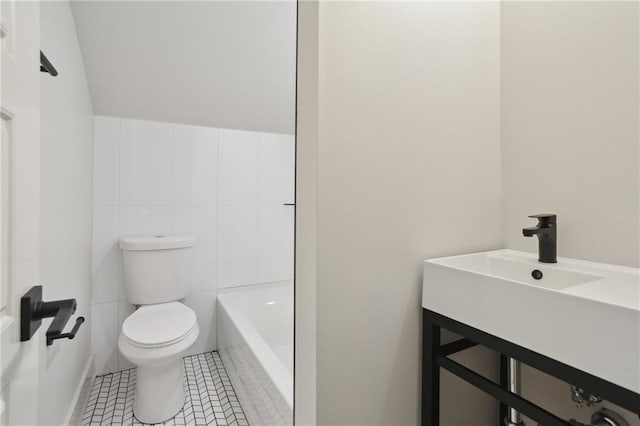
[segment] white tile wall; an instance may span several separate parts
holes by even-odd
[[[213,348],[217,348],[216,343],[216,334],[215,315],[216,299],[217,293],[213,291],[191,293],[183,302],[192,309],[196,314],[200,331],[200,336],[189,352],[192,354],[197,354],[209,351]]]
[[[295,162],[294,135],[287,135],[264,133],[260,135],[259,168],[259,205],[269,204],[282,205],[283,202],[290,203],[294,203],[295,171]]]
[[[220,287],[228,287],[258,283],[257,267],[258,263],[258,210],[257,205],[237,206],[227,206],[223,205],[218,208],[219,215],[218,222],[218,280]]]
[[[172,232],[194,234],[197,239],[197,243],[195,247],[194,274],[192,292],[216,290],[217,264],[217,242],[216,234],[217,214],[217,209],[215,205],[198,205],[194,206],[172,206]]]
[[[119,157],[120,135],[120,119],[108,117],[96,117],[94,124],[94,148],[93,152],[94,160],[93,183],[94,205],[98,206],[105,205],[117,205],[119,202]]]
[[[218,179],[217,172],[218,144],[218,129],[202,127],[179,125],[174,125],[173,131],[172,204],[176,205],[193,204],[216,204]]]
[[[170,205],[171,197],[172,128],[171,124],[122,119],[121,124],[120,157],[120,205]]]
[[[120,300],[117,304],[117,330],[119,335],[121,328],[121,326],[125,319],[135,311],[135,307],[127,302],[126,300]],[[117,358],[118,362],[117,369],[120,370],[131,368],[135,366],[125,358],[122,355],[118,349],[117,351]]]
[[[287,280],[291,279],[291,271],[293,271],[293,256],[290,254],[294,252],[294,211],[293,207],[280,205],[268,205],[260,206],[258,225],[258,265],[257,269],[259,282],[267,282]]]
[[[171,205],[161,206],[119,206],[119,231],[120,235],[144,234],[162,234],[171,232]]]
[[[118,370],[118,355],[117,340],[119,331],[118,316],[118,302],[109,302],[111,303],[94,304],[92,312],[92,325],[91,330],[92,350],[95,355],[95,364],[97,372],[106,372]]]
[[[233,130],[220,130],[219,137],[219,182],[218,205],[258,205],[258,177],[259,145],[260,137],[259,133]]]
[[[93,217],[92,262],[92,291],[94,303],[114,302],[118,300],[118,265],[119,251],[117,245],[119,234],[119,224],[118,219],[119,211],[117,206],[94,206]]]
[[[197,313],[201,336],[192,349],[192,354],[216,349],[215,302],[218,288],[293,279],[293,208],[282,205],[294,201],[294,136],[133,120],[99,116],[95,118],[94,150],[93,304],[94,312],[92,348],[96,355],[98,371],[104,373],[130,367],[129,363],[118,353],[117,340],[122,323],[134,308],[126,302],[126,289],[118,240],[123,234],[193,233],[196,237],[193,293],[183,301]]]

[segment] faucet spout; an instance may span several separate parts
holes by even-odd
[[[527,237],[531,237],[539,233],[541,228],[540,229],[537,225],[536,227],[531,227],[522,229],[523,236]]]
[[[538,224],[534,227],[523,228],[522,230],[523,236],[528,237],[537,236],[539,244],[539,261],[545,263],[557,263],[556,254],[556,242],[557,234],[556,215],[552,214],[540,214],[531,216],[530,217],[538,219]]]

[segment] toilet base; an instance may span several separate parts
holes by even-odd
[[[136,418],[143,423],[161,423],[174,417],[183,407],[185,402],[184,383],[184,371],[182,359],[178,358],[170,362],[138,366],[135,393],[133,404],[133,411]]]

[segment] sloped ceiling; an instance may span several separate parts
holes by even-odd
[[[293,133],[295,112],[295,74],[296,10],[294,1],[77,1],[72,1],[72,9],[96,114],[220,127],[283,133]]]

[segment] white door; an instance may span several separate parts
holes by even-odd
[[[39,164],[40,139],[39,126],[39,60],[39,2],[20,0],[0,0],[0,28],[1,46],[0,69],[0,116],[2,125],[0,159],[0,272],[1,284],[0,307],[0,379],[2,407],[1,425],[37,425],[38,354],[40,345],[44,345],[42,326],[30,341],[20,342],[20,297],[31,287],[39,284]]]

